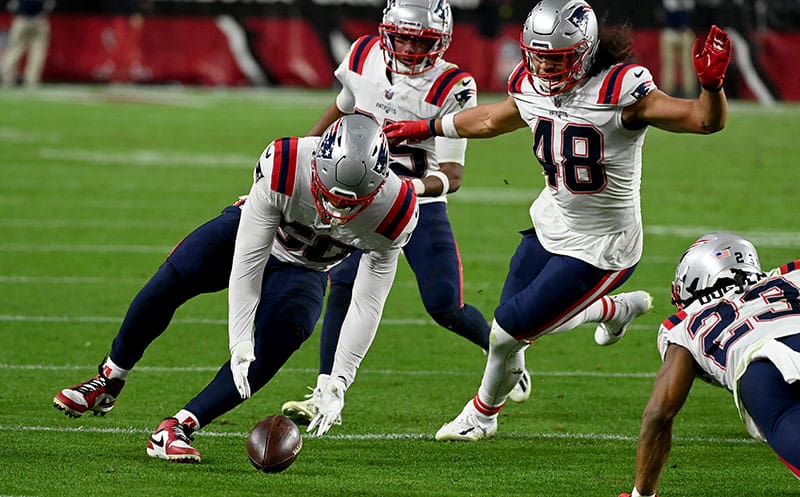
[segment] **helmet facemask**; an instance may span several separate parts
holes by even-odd
[[[692,244],[683,255],[676,269],[672,287],[672,302],[678,309],[682,309],[698,299],[730,286],[742,287],[751,282],[751,275],[763,275],[757,251],[751,242],[733,233],[719,232],[705,235]]]
[[[447,0],[390,0],[384,12],[383,21],[379,26],[380,42],[387,68],[394,73],[411,76],[421,74],[431,69],[449,46],[452,33],[452,14]]]
[[[386,140],[379,125],[372,119],[363,115],[355,114],[342,117],[328,127],[321,138],[312,162],[311,191],[317,211],[323,223],[341,225],[353,219],[373,202],[388,175],[388,148]]]

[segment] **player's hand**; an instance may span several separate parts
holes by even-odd
[[[430,138],[436,134],[433,128],[433,119],[429,120],[407,121],[399,121],[388,124],[384,126],[383,131],[388,141],[396,143],[405,140],[425,140]]]
[[[695,39],[693,50],[693,63],[700,82],[703,88],[712,91],[718,91],[722,88],[724,77],[732,55],[732,45],[726,32],[713,24],[704,43],[699,38]]]
[[[235,385],[242,399],[248,399],[251,395],[251,391],[248,379],[248,373],[250,364],[255,360],[253,342],[248,341],[238,343],[232,348],[231,353],[230,367]]]
[[[632,493],[622,493],[621,495],[620,493],[618,497],[632,497],[631,494]]]
[[[319,411],[316,416],[312,419],[306,431],[312,433],[316,429],[316,436],[322,436],[335,424],[341,424],[341,414],[344,404],[344,396],[346,389],[345,383],[339,378],[331,378],[322,389]]]

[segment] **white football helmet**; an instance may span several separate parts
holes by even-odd
[[[453,24],[452,13],[448,0],[388,0],[379,29],[381,44],[386,65],[393,72],[405,75],[419,75],[431,69],[438,58],[447,50],[451,41]],[[401,50],[396,47],[396,37],[406,37],[426,45],[426,50],[418,52],[410,52],[405,49]]]
[[[752,243],[736,234],[727,232],[717,232],[704,235],[692,244],[683,255],[676,269],[672,287],[672,301],[680,310],[697,298],[725,284],[743,284],[742,276],[749,273],[758,274],[762,272],[757,251]]]
[[[317,210],[323,222],[327,224],[344,224],[356,216],[373,201],[389,174],[388,161],[388,144],[380,126],[372,118],[359,114],[342,116],[329,126],[323,134],[317,147],[312,162],[312,180],[311,189]]]
[[[586,75],[592,64],[599,44],[597,18],[593,10],[585,0],[541,0],[530,12],[524,24],[520,39],[522,55],[531,82],[537,92],[543,95],[552,96],[569,91]],[[559,69],[555,71],[542,71],[543,60]]]

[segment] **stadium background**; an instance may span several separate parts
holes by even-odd
[[[44,82],[171,84],[215,86],[275,86],[323,89],[335,87],[332,71],[352,41],[362,34],[376,34],[384,0],[148,0],[137,5],[144,19],[140,29],[133,29],[129,20],[136,1],[63,1],[58,2],[51,18],[52,38],[44,76]],[[788,64],[800,50],[800,0],[751,0],[727,1],[699,0],[694,22],[699,33],[715,22],[732,32],[736,46],[735,59],[728,76],[726,91],[731,98],[755,99],[768,104],[778,100],[800,100],[800,64]],[[517,40],[519,29],[533,2],[520,0],[453,0],[455,22],[454,39],[446,57],[474,74],[481,91],[504,92],[506,76],[519,59]],[[660,16],[658,0],[630,1],[593,0],[592,5],[611,24],[629,23],[633,28],[637,61],[648,67],[657,77],[660,67],[658,52]],[[0,52],[5,47],[11,16],[0,13]],[[5,7],[9,0],[1,0],[0,7]]]

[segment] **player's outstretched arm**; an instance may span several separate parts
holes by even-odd
[[[683,406],[691,388],[695,374],[694,361],[689,351],[679,345],[670,345],[666,353],[664,362],[656,377],[651,397],[643,414],[636,459],[636,482],[634,491],[643,496],[654,495],[658,481],[665,466],[671,448],[673,419]]]
[[[393,142],[398,142],[406,140],[425,140],[435,136],[444,136],[452,138],[488,138],[526,127],[527,123],[521,118],[513,98],[509,96],[504,100],[494,103],[484,104],[436,119],[413,121],[400,121],[388,124],[384,128],[387,139]]]
[[[635,104],[625,109],[624,119],[625,123],[642,122],[668,131],[707,134],[719,131],[725,127],[728,106],[726,97],[722,87],[726,71],[732,55],[732,45],[725,31],[714,25],[705,40],[696,39],[693,51],[693,63],[702,87],[698,99],[681,99],[672,97],[659,90],[654,91]]]

